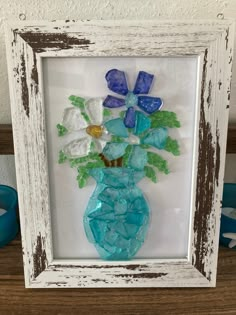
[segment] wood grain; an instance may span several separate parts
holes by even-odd
[[[230,128],[228,130],[227,147],[227,153],[234,153],[235,155],[236,151],[236,125],[232,125],[228,127]]]
[[[13,140],[12,131],[12,126],[9,124],[0,124],[0,155],[9,154],[14,154]],[[229,125],[228,131],[227,146],[227,154],[231,153],[236,154],[236,125]]]
[[[217,284],[217,288],[191,289],[154,289],[150,288],[132,289],[39,289],[24,289],[24,283],[23,268],[20,237],[19,237],[4,248],[0,249],[0,315],[12,314],[16,315],[39,314],[49,315],[60,314],[139,314],[175,314],[180,315],[203,314],[207,315],[212,314],[236,314],[236,251],[230,250],[226,248],[220,248],[219,255]]]
[[[0,124],[0,154],[4,155],[10,154],[14,154],[13,142],[12,127],[10,124],[4,124],[6,125]]]

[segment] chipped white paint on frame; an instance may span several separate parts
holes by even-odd
[[[33,287],[112,287],[215,286],[218,247],[220,204],[225,155],[225,144],[228,115],[233,47],[233,21],[178,21],[174,22],[140,21],[72,21],[48,23],[44,22],[30,22],[11,24],[7,31],[9,78],[11,93],[12,114],[18,190],[19,196],[26,286]],[[195,55],[200,57],[197,89],[198,93],[195,152],[194,157],[194,172],[192,190],[192,221],[190,227],[191,244],[187,260],[162,260],[158,259],[134,260],[127,262],[103,262],[99,260],[87,261],[74,260],[58,261],[53,260],[51,236],[47,160],[41,63],[41,57],[70,56],[184,56]]]

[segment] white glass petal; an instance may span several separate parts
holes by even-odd
[[[94,140],[96,147],[96,151],[99,153],[101,153],[107,142],[107,141],[104,140],[100,138],[101,139],[94,139]]]
[[[83,157],[84,156],[88,155],[90,151],[90,147],[92,138],[89,136],[79,139],[74,140],[65,146],[63,150],[66,155],[71,158]]]
[[[101,125],[103,121],[103,99],[101,98],[90,98],[92,99],[88,99],[85,104],[85,109],[90,119],[92,125]]]
[[[81,113],[81,112],[79,108],[71,107],[65,109],[63,115],[63,119],[62,123],[64,127],[65,127],[70,131],[74,131],[81,130],[87,127],[88,125]]]
[[[112,138],[111,134],[108,133],[104,127],[104,129],[102,135],[102,136],[98,139],[106,142],[110,142]]]

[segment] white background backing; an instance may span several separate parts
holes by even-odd
[[[49,172],[54,258],[99,258],[93,245],[88,242],[85,235],[83,225],[83,215],[89,199],[95,187],[95,182],[91,179],[85,188],[79,189],[76,181],[77,171],[70,168],[69,164],[58,165],[58,153],[64,142],[57,135],[56,124],[61,122],[64,108],[71,106],[68,97],[73,94],[87,98],[94,97],[105,97],[108,93],[112,94],[107,87],[105,75],[108,70],[116,68],[126,72],[130,90],[133,88],[138,71],[143,70],[154,74],[155,78],[149,95],[161,97],[164,101],[163,110],[168,110],[176,112],[181,123],[181,129],[170,129],[169,135],[179,140],[181,154],[178,158],[164,151],[159,152],[168,160],[170,175],[158,174],[158,183],[155,184],[144,178],[139,184],[150,206],[151,212],[151,217],[148,235],[144,244],[135,258],[182,258],[187,257],[189,225],[193,140],[195,109],[195,95],[197,75],[197,61],[196,57],[180,58],[139,58],[133,57],[129,58],[45,58],[43,64],[47,135],[48,139],[48,162]]]

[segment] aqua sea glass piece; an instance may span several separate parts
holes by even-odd
[[[103,150],[103,153],[105,157],[109,160],[113,160],[118,158],[124,155],[125,154],[125,150],[128,145],[129,144],[125,142],[119,143],[114,143],[110,142],[106,144]]]
[[[122,119],[121,118],[118,118],[107,121],[105,124],[104,124],[108,132],[112,134],[120,137],[124,137],[124,138],[128,137],[128,132],[126,128]]]
[[[141,143],[143,144],[147,144],[157,148],[158,149],[163,149],[165,146],[168,134],[167,129],[165,128],[157,128],[159,129],[154,129],[149,132],[146,136],[141,139]]]
[[[146,237],[149,221],[149,206],[143,195],[142,191],[137,187],[136,183],[144,177],[144,172],[126,168],[99,168],[91,170],[91,174],[97,182],[96,188],[88,204],[84,217],[84,226],[87,237],[90,242],[94,244],[101,258],[105,260],[127,260],[133,258],[142,245]]]
[[[135,126],[136,117],[135,110],[133,107],[129,107],[126,112],[125,115],[124,119],[124,123],[127,128],[134,128]]]
[[[117,108],[121,107],[125,105],[125,100],[111,95],[108,95],[105,99],[103,103],[104,108],[105,107],[112,108]]]
[[[143,110],[145,112],[149,114],[151,114],[155,112],[161,108],[163,104],[162,99],[157,97],[143,96],[138,96],[138,104],[137,104],[139,108]]]
[[[148,94],[151,87],[152,82],[154,77],[154,75],[148,73],[143,71],[140,71],[137,78],[133,92],[135,94]]]
[[[146,150],[143,149],[139,146],[133,146],[132,151],[131,151],[128,163],[129,167],[130,167],[136,170],[143,170],[145,165],[146,165],[147,161],[147,154]]]
[[[134,133],[137,135],[139,135],[150,128],[151,126],[151,122],[149,118],[141,112],[140,111],[136,111],[136,121]]]
[[[125,100],[125,104],[128,108],[129,107],[137,105],[138,101],[138,98],[134,93],[130,92],[126,95]]]
[[[105,77],[107,81],[108,88],[112,91],[118,94],[125,95],[128,93],[128,87],[125,74],[124,72],[116,69],[111,69],[111,70],[107,72]]]

